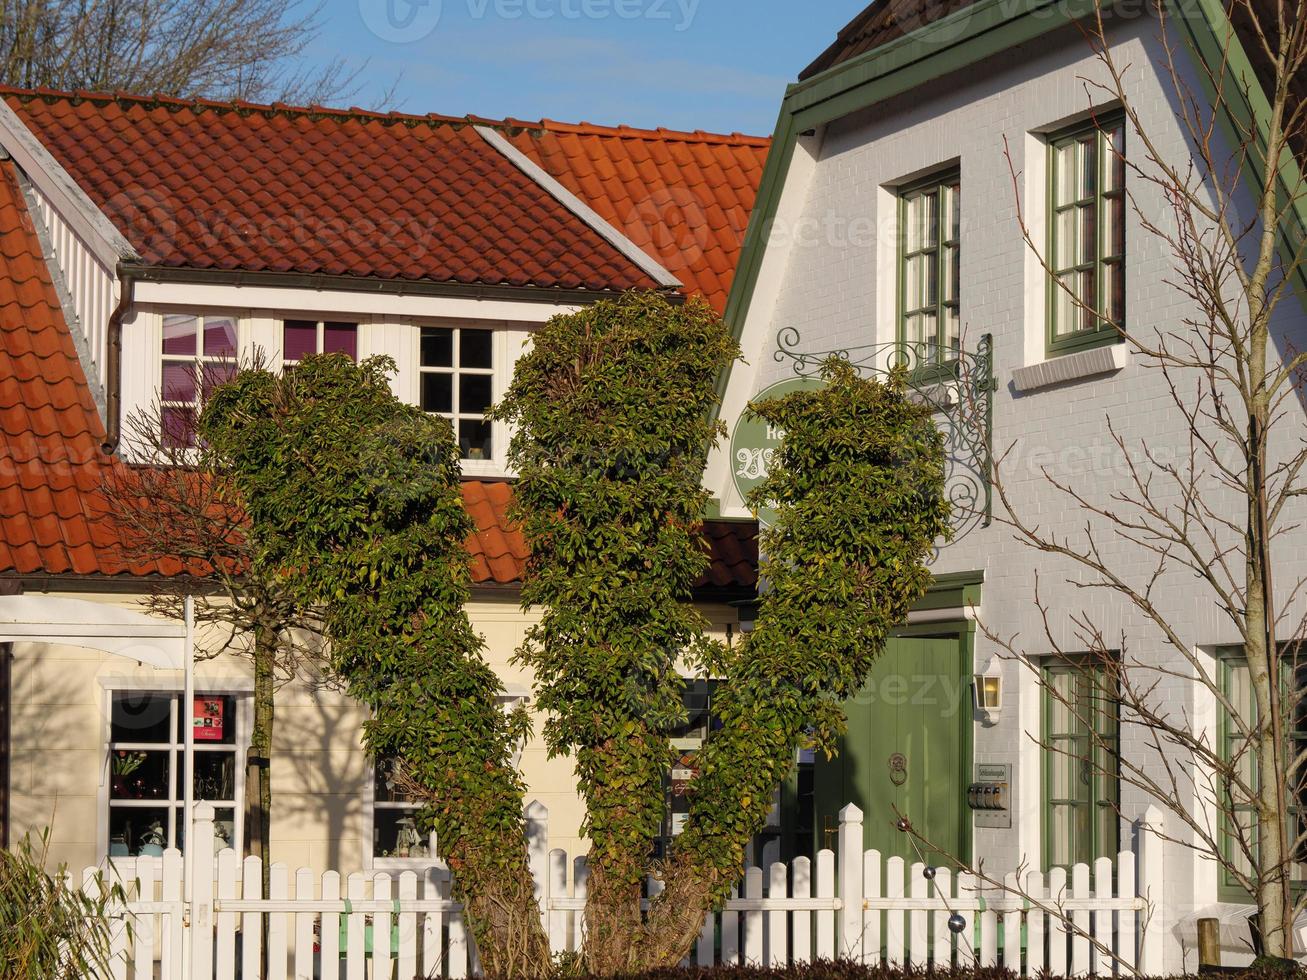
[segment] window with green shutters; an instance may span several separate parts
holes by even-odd
[[[1049,140],[1049,234],[1048,261],[1052,274],[1049,279],[1048,350],[1050,354],[1066,353],[1117,341],[1126,323],[1125,295],[1126,211],[1123,118],[1117,116],[1096,119],[1083,127],[1057,134]]]
[[[953,172],[908,187],[900,192],[899,311],[898,341],[911,350],[909,364],[913,367],[947,364],[956,359],[960,341],[960,291],[959,287],[961,195],[959,173]]]
[[[1241,839],[1255,847],[1255,802],[1233,784],[1223,789],[1227,795],[1221,813],[1221,846],[1224,859],[1245,874],[1251,871],[1251,860],[1240,843]],[[1222,692],[1246,728],[1255,725],[1257,712],[1248,663],[1240,646],[1220,650],[1219,675]],[[1253,747],[1236,722],[1222,704],[1218,727],[1219,746],[1223,760],[1231,764],[1243,784],[1250,787],[1258,786],[1258,767]],[[1286,711],[1286,737],[1289,742],[1288,759],[1303,758],[1307,751],[1307,704],[1294,703]],[[1298,805],[1291,807],[1290,841],[1307,831],[1307,790],[1303,773],[1294,768],[1289,775],[1290,788]],[[1293,664],[1293,658],[1286,653],[1281,662],[1281,683],[1285,705],[1301,700],[1289,697],[1294,690],[1301,691],[1307,686],[1307,663]],[[1247,900],[1247,895],[1230,867],[1223,865],[1220,870],[1220,898],[1236,901]],[[1307,885],[1307,855],[1300,853],[1290,871],[1296,887]]]
[[[1119,849],[1119,769],[1117,763],[1119,716],[1113,678],[1098,658],[1060,659],[1047,663],[1043,672],[1043,776],[1046,805],[1044,825],[1044,867],[1069,867],[1078,863],[1089,863],[1101,856],[1114,857]]]

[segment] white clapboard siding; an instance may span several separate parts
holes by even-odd
[[[838,849],[745,869],[722,909],[707,916],[685,965],[741,964],[777,966],[845,955],[869,964],[945,970],[977,964],[1002,966],[1017,975],[1118,976],[1162,971],[1161,852],[1153,834],[1139,834],[1139,851],[1044,873],[1008,874],[1000,881],[863,849],[862,813],[852,805],[841,810]],[[476,951],[444,866],[415,871],[341,874],[271,865],[268,898],[262,896],[263,867],[258,858],[215,850],[212,806],[199,804],[193,837],[197,847],[188,915],[180,852],[135,861],[130,881],[91,868],[74,880],[90,892],[116,883],[126,900],[113,910],[114,980],[190,980],[183,971],[215,980],[351,980],[419,976],[457,980],[478,973]],[[530,852],[546,934],[554,954],[583,952],[588,871],[584,857],[535,845]],[[528,830],[548,840],[548,810],[537,804],[531,808]],[[663,881],[650,878],[646,902],[659,902]],[[1144,819],[1160,829],[1161,813],[1151,809]]]

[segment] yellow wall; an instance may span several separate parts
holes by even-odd
[[[34,643],[14,643],[11,789],[14,835],[52,825],[51,865],[64,862],[77,869],[100,862],[101,782],[107,780],[105,692],[109,687],[182,687],[181,673],[156,670],[127,659],[85,649]],[[366,839],[370,765],[359,743],[364,710],[329,684],[299,678],[278,693],[272,769],[274,800],[272,859],[297,867],[350,872],[364,868],[370,844]],[[578,833],[583,815],[570,759],[550,759],[538,734],[544,718],[536,716],[536,736],[524,749],[520,765],[528,786],[527,801],[538,799],[549,808],[551,847],[562,847],[575,856],[586,848]],[[485,638],[487,659],[501,675],[510,693],[530,693],[530,675],[508,663],[535,617],[522,613],[515,592],[481,593],[468,609],[473,625]],[[196,665],[196,689],[253,688],[245,660],[221,656]],[[725,606],[704,606],[717,631],[736,621],[736,610]],[[137,608],[134,596],[80,593],[73,597]],[[222,645],[216,636],[200,636],[198,646],[212,649]]]

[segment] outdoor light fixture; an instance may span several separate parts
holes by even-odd
[[[996,715],[1002,710],[1002,680],[1001,675],[994,673],[987,673],[974,675],[973,684],[975,703],[975,708],[990,715]]]

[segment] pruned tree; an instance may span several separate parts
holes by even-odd
[[[152,95],[314,103],[348,98],[356,93],[358,71],[339,58],[318,66],[303,65],[302,58],[320,33],[322,6],[307,6],[299,0],[0,0],[0,82],[14,86],[99,91],[127,91]]]
[[[495,416],[517,426],[509,457],[518,474],[518,514],[531,549],[522,602],[543,612],[517,657],[534,671],[537,704],[551,715],[545,732],[551,751],[573,755],[587,808],[588,866],[585,965],[593,974],[612,975],[678,964],[737,880],[747,847],[765,823],[775,788],[786,778],[802,745],[832,751],[844,722],[841,701],[858,690],[889,634],[931,581],[925,563],[948,524],[941,438],[926,409],[905,399],[900,378],[885,385],[859,377],[846,363],[827,366],[824,388],[751,407],[786,435],[754,502],[775,506],[778,523],[763,534],[765,592],[754,630],[730,649],[708,638],[690,592],[709,560],[698,538],[707,500],[701,481],[705,457],[719,434],[714,381],[739,353],[722,322],[705,303],[672,304],[657,296],[632,294],[551,320],[536,336]],[[685,716],[680,697],[683,674],[717,678],[716,711],[723,725],[706,740],[691,789],[688,822],[663,862],[652,861],[672,758],[668,731]],[[642,883],[652,873],[666,886],[642,912]]]
[[[364,743],[373,757],[398,759],[404,780],[428,805],[418,814],[424,830],[435,830],[488,976],[544,976],[552,965],[527,860],[522,780],[512,760],[530,725],[525,712],[506,714],[501,708],[502,683],[483,657],[483,640],[473,631],[465,610],[471,581],[466,540],[474,527],[461,502],[459,454],[449,422],[396,400],[387,380],[395,365],[386,357],[355,363],[343,354],[307,357],[288,373],[246,369],[216,391],[199,420],[201,437],[227,460],[238,504],[250,519],[246,531],[252,565],[270,577],[284,576],[306,605],[320,609],[331,669],[354,698],[372,710],[364,729]]]
[[[277,691],[289,681],[327,682],[321,671],[320,623],[315,608],[302,602],[284,572],[254,562],[247,516],[240,504],[229,461],[212,443],[199,442],[157,403],[133,413],[124,426],[124,444],[134,465],[106,467],[102,493],[119,535],[124,559],[130,563],[172,566],[177,575],[154,586],[141,600],[149,612],[180,620],[185,595],[193,597],[196,623],[204,627],[197,640],[198,655],[208,660],[225,654],[249,661],[253,678],[253,721],[246,761],[245,798],[246,851],[262,859],[265,896],[269,885],[271,820],[273,811],[272,763]],[[206,392],[231,375],[233,365],[213,365],[199,384]]]
[[[1165,283],[1187,302],[1179,322],[1126,321],[1110,298],[1102,307],[1072,281],[1057,276],[1053,260],[1031,230],[1012,163],[1021,232],[1067,307],[1086,323],[1113,327],[1161,392],[1183,443],[1173,455],[1150,438],[1133,439],[1108,415],[1104,427],[1122,479],[1100,496],[1082,482],[1045,466],[1038,513],[1017,490],[1015,444],[997,458],[993,478],[1001,522],[1027,547],[1051,558],[1071,587],[1098,597],[1079,611],[1046,601],[1037,578],[1033,600],[1042,629],[1024,638],[981,620],[979,629],[1000,655],[1031,669],[1042,694],[1069,718],[1080,738],[1059,742],[1031,733],[1045,750],[1113,780],[1166,811],[1169,829],[1145,828],[1215,864],[1256,903],[1258,950],[1273,958],[1293,956],[1293,923],[1307,899],[1292,883],[1307,852],[1307,824],[1298,813],[1307,799],[1307,744],[1299,736],[1307,692],[1302,661],[1304,580],[1276,581],[1273,572],[1300,549],[1307,454],[1302,317],[1306,196],[1301,167],[1307,144],[1307,27],[1300,5],[1286,0],[1225,0],[1219,53],[1187,51],[1174,19],[1204,15],[1190,4],[1153,0],[1160,38],[1156,68],[1168,83],[1188,154],[1177,160],[1157,122],[1136,101],[1138,65],[1125,64],[1113,44],[1109,4],[1104,1],[1082,25],[1099,69],[1083,81],[1092,103],[1120,108],[1126,136],[1094,163],[1123,177],[1126,203],[1139,227],[1172,261]],[[1189,622],[1163,594],[1179,584],[1200,589],[1239,639],[1240,691],[1225,681],[1221,657],[1194,644]],[[1093,691],[1086,697],[1049,680],[1047,664],[1094,668]],[[1042,522],[1057,505],[1078,519],[1077,530],[1061,530]],[[1204,713],[1189,710],[1190,701],[1212,705],[1224,724],[1223,741]],[[1142,628],[1107,627],[1104,617],[1130,615]]]

